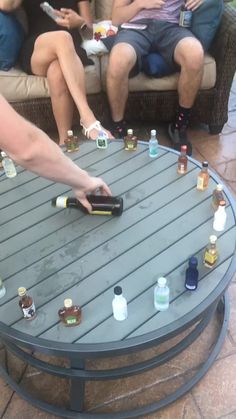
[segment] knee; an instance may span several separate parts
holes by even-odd
[[[109,59],[107,74],[108,78],[115,78],[128,77],[128,75],[130,71],[134,65],[136,61],[136,54],[132,47],[126,44],[119,44],[119,47],[117,44],[112,50]]]
[[[183,49],[181,54],[180,63],[181,67],[184,67],[186,71],[197,72],[201,71],[203,67],[204,61],[204,51],[199,41],[193,38],[192,39],[190,38],[187,45]]]
[[[56,31],[55,34],[57,45],[62,48],[74,48],[74,45],[72,37],[70,33],[66,31],[62,30],[58,31]]]

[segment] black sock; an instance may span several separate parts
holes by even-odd
[[[182,128],[186,128],[188,126],[190,114],[191,112],[191,108],[185,108],[179,105],[178,109],[177,110],[175,120],[173,125],[175,126],[173,127],[179,130]]]

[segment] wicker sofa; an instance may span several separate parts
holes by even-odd
[[[226,3],[222,21],[210,51],[205,57],[204,75],[201,88],[196,100],[192,115],[192,120],[208,124],[210,133],[215,134],[221,132],[223,125],[227,121],[229,92],[236,69],[236,10]],[[173,118],[178,98],[177,89],[178,73],[159,79],[148,77],[141,73],[137,77],[130,79],[129,87],[130,91],[126,111],[126,118],[131,121],[144,121],[167,122]],[[54,128],[55,126],[46,79],[39,77],[26,75],[18,67],[6,72],[0,71],[0,91],[18,112],[46,131]],[[86,68],[86,85],[89,102],[97,117],[104,122],[108,118],[109,110],[106,94],[106,69],[108,58],[106,54],[101,56],[92,56],[95,65]],[[95,18],[101,20],[110,19],[112,0],[97,0],[93,5]],[[75,122],[78,121],[79,116],[75,111]]]

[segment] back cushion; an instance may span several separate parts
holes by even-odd
[[[24,32],[22,27],[14,15],[10,13],[5,13],[0,11],[0,69],[7,71],[14,66],[18,58],[18,55],[23,42],[24,36]]]
[[[95,2],[96,14],[96,18],[99,20],[110,20],[111,18],[112,7],[113,1],[111,0],[96,0]]]

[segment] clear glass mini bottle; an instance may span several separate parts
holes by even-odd
[[[206,267],[211,268],[216,264],[218,257],[218,251],[216,247],[217,236],[213,235],[212,234],[209,238],[209,243],[206,248],[204,254],[204,260],[203,262]]]
[[[101,130],[98,135],[96,139],[96,144],[97,148],[102,149],[106,149],[108,146],[108,141],[107,136],[105,132]]]
[[[70,152],[74,152],[78,150],[79,148],[79,142],[78,137],[74,135],[72,130],[68,130],[67,133],[67,138],[65,139],[66,151],[70,153]]]
[[[223,185],[219,183],[213,191],[212,196],[212,206],[215,212],[218,208],[219,204],[220,201],[224,200],[223,187]]]
[[[205,161],[202,164],[202,168],[198,175],[197,180],[197,190],[202,191],[206,190],[208,188],[209,180],[208,163],[209,162]]]
[[[19,288],[18,289],[18,294],[20,298],[19,303],[19,305],[22,311],[23,315],[23,317],[27,320],[31,320],[35,318],[36,316],[36,311],[34,302],[32,297],[27,294],[26,289],[25,287],[21,287]]]
[[[188,158],[186,152],[187,154],[187,147],[186,145],[182,145],[180,154],[178,158],[177,173],[180,174],[186,174],[187,172]]]
[[[158,143],[156,130],[152,129],[154,130],[151,130],[151,136],[149,140],[149,156],[152,158],[154,158],[158,156]]]
[[[17,174],[17,173],[13,160],[8,156],[7,155],[4,151],[1,152],[2,160],[2,165],[4,169],[5,173],[8,178],[12,178],[16,176]]]
[[[60,308],[58,312],[59,317],[61,321],[65,326],[69,327],[78,325],[81,321],[81,312],[82,312],[81,308],[77,305],[73,305],[73,303],[71,299],[65,299],[64,302],[64,307]]]
[[[157,311],[164,311],[168,309],[169,307],[169,287],[167,286],[167,282],[166,278],[162,277],[159,277],[157,281],[157,284],[155,288],[154,289],[154,305]]]
[[[133,129],[129,129],[127,130],[127,134],[124,138],[124,140],[125,150],[130,151],[135,151],[137,148],[137,138],[133,133]]]
[[[125,298],[122,294],[122,289],[120,286],[116,286],[114,289],[114,297],[112,301],[112,305],[113,313],[114,318],[119,321],[123,321],[123,320],[127,319],[128,315],[127,302]]]
[[[192,23],[192,11],[187,9],[186,2],[186,0],[184,0],[184,1],[181,7],[180,12],[179,22],[179,26],[184,27],[191,27]]]
[[[213,228],[216,231],[223,231],[225,227],[227,216],[227,214],[225,208],[226,204],[225,200],[221,200],[219,203],[218,209],[216,211],[214,215]]]
[[[4,297],[6,293],[6,289],[3,283],[3,281],[1,277],[0,278],[0,298]]]

